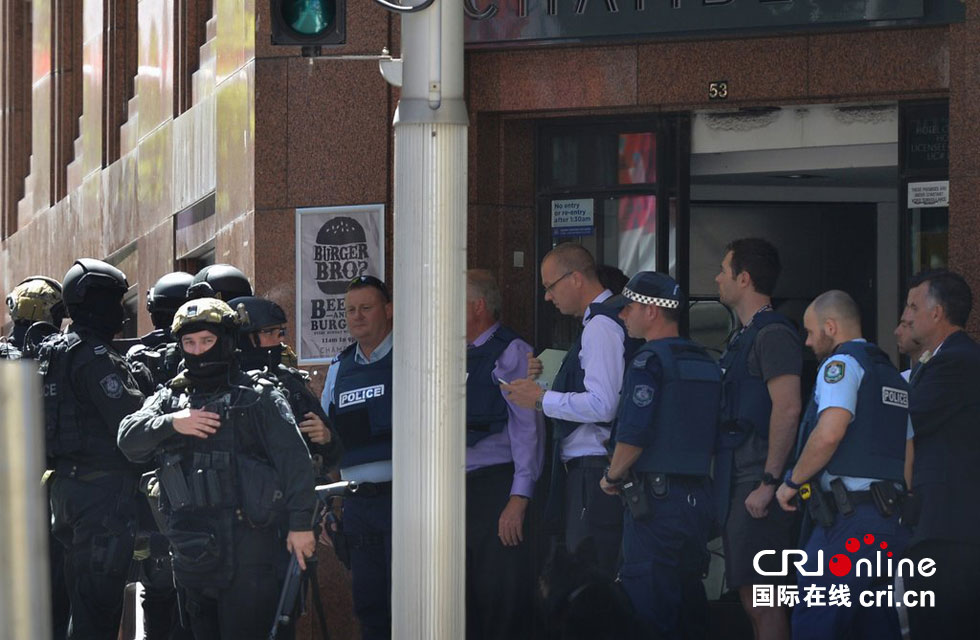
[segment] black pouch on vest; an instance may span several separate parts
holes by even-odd
[[[279,486],[277,473],[270,464],[252,457],[242,455],[237,457],[239,484],[240,482],[242,505],[246,518],[253,527],[260,528],[276,524],[284,510],[284,495]]]
[[[899,502],[899,493],[895,486],[892,482],[884,481],[878,481],[871,484],[870,491],[874,504],[880,514],[884,517],[889,517],[897,511]]]
[[[666,474],[660,473],[646,475],[646,481],[650,486],[653,496],[658,499],[664,499],[669,493],[669,479]]]
[[[642,477],[632,473],[630,473],[621,488],[621,494],[626,507],[635,521],[640,521],[648,518],[651,514],[651,506],[647,495]]]

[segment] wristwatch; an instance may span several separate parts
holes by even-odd
[[[603,477],[608,484],[613,486],[617,486],[622,485],[625,481],[625,479],[614,480],[610,478],[608,474],[609,470],[609,467],[606,467],[603,474]]]
[[[763,485],[770,486],[778,486],[782,481],[768,472],[763,473],[762,481]]]

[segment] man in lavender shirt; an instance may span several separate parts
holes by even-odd
[[[467,274],[466,324],[468,348],[467,367],[467,512],[467,638],[480,640],[522,638],[530,637],[533,601],[533,579],[526,513],[542,468],[544,435],[543,417],[532,409],[520,408],[505,400],[499,383],[526,377],[531,346],[499,322],[501,295],[494,277],[486,270],[470,270]]]
[[[610,424],[617,412],[626,358],[639,343],[628,338],[618,314],[625,302],[603,286],[598,279],[594,259],[588,250],[577,244],[563,243],[551,250],[541,262],[541,278],[546,300],[551,301],[561,313],[582,318],[582,333],[569,350],[550,390],[546,392],[530,379],[517,380],[504,387],[511,402],[522,407],[535,407],[553,420],[555,427],[555,449],[551,486],[547,509],[549,524],[553,528],[560,519],[567,550],[574,554],[588,539],[593,541],[596,555],[593,559],[601,571],[612,577],[616,575],[622,534],[623,508],[618,497],[605,494],[599,489],[599,482],[608,464],[606,444],[610,434]]]

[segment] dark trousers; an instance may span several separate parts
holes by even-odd
[[[133,540],[126,530],[135,520],[135,505],[132,496],[136,480],[124,474],[113,474],[86,481],[56,474],[51,490],[51,506],[53,517],[52,533],[65,549],[65,581],[71,606],[71,616],[67,636],[68,640],[116,640],[120,624],[127,573],[133,555]]]
[[[61,543],[51,535],[49,529],[49,567],[50,571],[52,619],[52,640],[64,640],[67,634],[70,617],[70,602],[65,580],[65,551]],[[50,486],[49,484],[48,522],[51,523],[50,498]]]
[[[272,625],[289,557],[284,539],[275,528],[255,529],[240,526],[235,533],[234,561],[235,569],[231,584],[226,588],[218,590],[189,588],[185,590],[187,601],[186,610],[194,637],[198,640],[266,640]],[[287,629],[279,634],[281,639],[292,638],[292,629]]]
[[[633,604],[637,616],[648,628],[654,637],[671,638],[705,638],[707,631],[707,599],[701,579],[708,556],[706,544],[714,512],[709,488],[706,482],[697,481],[685,482],[673,481],[665,498],[655,498],[647,485],[647,495],[651,505],[651,515],[637,522],[627,510],[624,517],[622,583]]]
[[[391,635],[391,539],[392,505],[390,493],[371,497],[356,497],[345,500],[343,511],[343,530],[348,542],[352,577],[352,590],[355,612],[360,622],[364,640],[389,639]]]
[[[140,495],[137,500],[137,513],[139,526],[142,532],[149,535],[150,557],[143,560],[140,564],[140,582],[142,586],[142,606],[145,640],[186,640],[193,637],[191,630],[181,626],[168,541],[158,529],[157,520],[151,510],[157,509],[157,502]]]
[[[800,602],[794,608],[792,618],[792,632],[794,640],[883,639],[897,640],[901,637],[896,609],[892,606],[863,606],[860,600],[863,591],[887,590],[893,579],[878,580],[863,569],[859,578],[856,565],[859,559],[868,558],[875,566],[876,552],[892,552],[893,564],[900,558],[908,542],[910,533],[898,520],[898,516],[882,517],[872,503],[856,504],[853,514],[847,517],[837,516],[830,528],[816,524],[803,547],[807,554],[806,571],[817,571],[818,552],[822,550],[825,565],[822,576],[799,575],[798,580]],[[848,585],[850,606],[833,606],[829,604],[830,588],[840,589],[840,585]],[[827,569],[837,554],[842,554],[852,562],[852,569],[843,576],[837,576]],[[822,587],[825,595],[822,604],[807,605],[804,589],[813,585]],[[856,552],[848,552],[845,545],[853,537],[860,545]],[[871,545],[863,541],[868,533],[875,538]],[[880,546],[882,542],[888,543],[885,549]]]
[[[509,501],[514,469],[513,465],[498,465],[470,472],[467,477],[466,510],[466,533],[467,637],[471,640],[518,639],[531,637],[533,605],[531,538],[529,534],[530,513],[526,512],[523,529],[524,541],[514,547],[505,547],[498,536],[500,514]]]
[[[623,506],[619,497],[606,494],[600,489],[599,483],[604,471],[604,466],[585,466],[572,463],[568,469],[565,485],[565,542],[568,552],[574,554],[590,543],[594,547],[596,564],[603,573],[611,578],[616,578],[623,533]]]
[[[916,576],[903,578],[906,592],[914,590],[920,592],[917,597],[921,600],[923,591],[932,591],[935,595],[935,607],[907,607],[912,640],[925,640],[935,638],[980,638],[980,592],[975,585],[980,572],[980,545],[952,541],[928,540],[917,543],[907,551],[906,557],[913,559],[916,565]],[[918,575],[919,560],[929,558],[935,562],[935,573],[928,577]]]

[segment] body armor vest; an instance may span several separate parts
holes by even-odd
[[[392,403],[392,351],[376,362],[365,364],[355,364],[356,342],[341,353],[336,366],[340,367],[336,379],[330,411],[330,419],[340,436],[346,451],[339,465],[343,468],[366,463],[391,459]]]
[[[469,448],[489,435],[501,432],[506,426],[508,419],[508,406],[500,390],[499,382],[494,379],[492,373],[497,360],[512,341],[519,338],[518,334],[501,325],[483,345],[467,349],[466,408],[466,443]]]
[[[865,371],[858,392],[856,412],[833,456],[824,469],[833,475],[871,478],[900,482],[904,481],[904,466],[908,417],[908,385],[886,355],[875,345],[867,342],[849,341],[838,346],[833,353],[852,356]],[[797,458],[819,419],[814,390],[801,424]]]
[[[759,331],[768,325],[780,323],[796,331],[789,319],[775,311],[763,311],[755,315],[749,325],[726,350],[720,362],[723,373],[722,416],[722,432],[732,440],[727,446],[735,448],[753,432],[767,441],[772,408],[771,399],[766,382],[760,375],[751,373],[748,366],[749,357]]]
[[[634,471],[699,476],[708,476],[718,427],[718,409],[721,391],[721,370],[704,349],[689,340],[681,338],[669,338],[646,342],[635,354],[625,377],[624,392],[629,393],[630,372],[635,369],[647,369],[651,358],[659,362],[661,369],[661,380],[654,400],[656,404],[652,423],[653,438],[632,467]],[[620,405],[620,416],[629,408],[630,399],[624,398]]]
[[[579,393],[587,391],[584,383],[585,375],[579,357],[581,350],[581,332],[566,354],[552,384],[552,390],[559,392],[568,392]],[[620,312],[628,301],[620,296],[615,296],[600,303],[594,303],[589,306],[591,323],[593,317],[601,315],[613,319],[623,331],[624,341],[624,359],[627,364],[635,352],[644,341],[629,337],[623,322],[619,317]],[[581,423],[558,419],[553,419],[556,430],[556,437],[560,440],[571,434]],[[602,426],[608,426],[612,423],[598,423]]]

